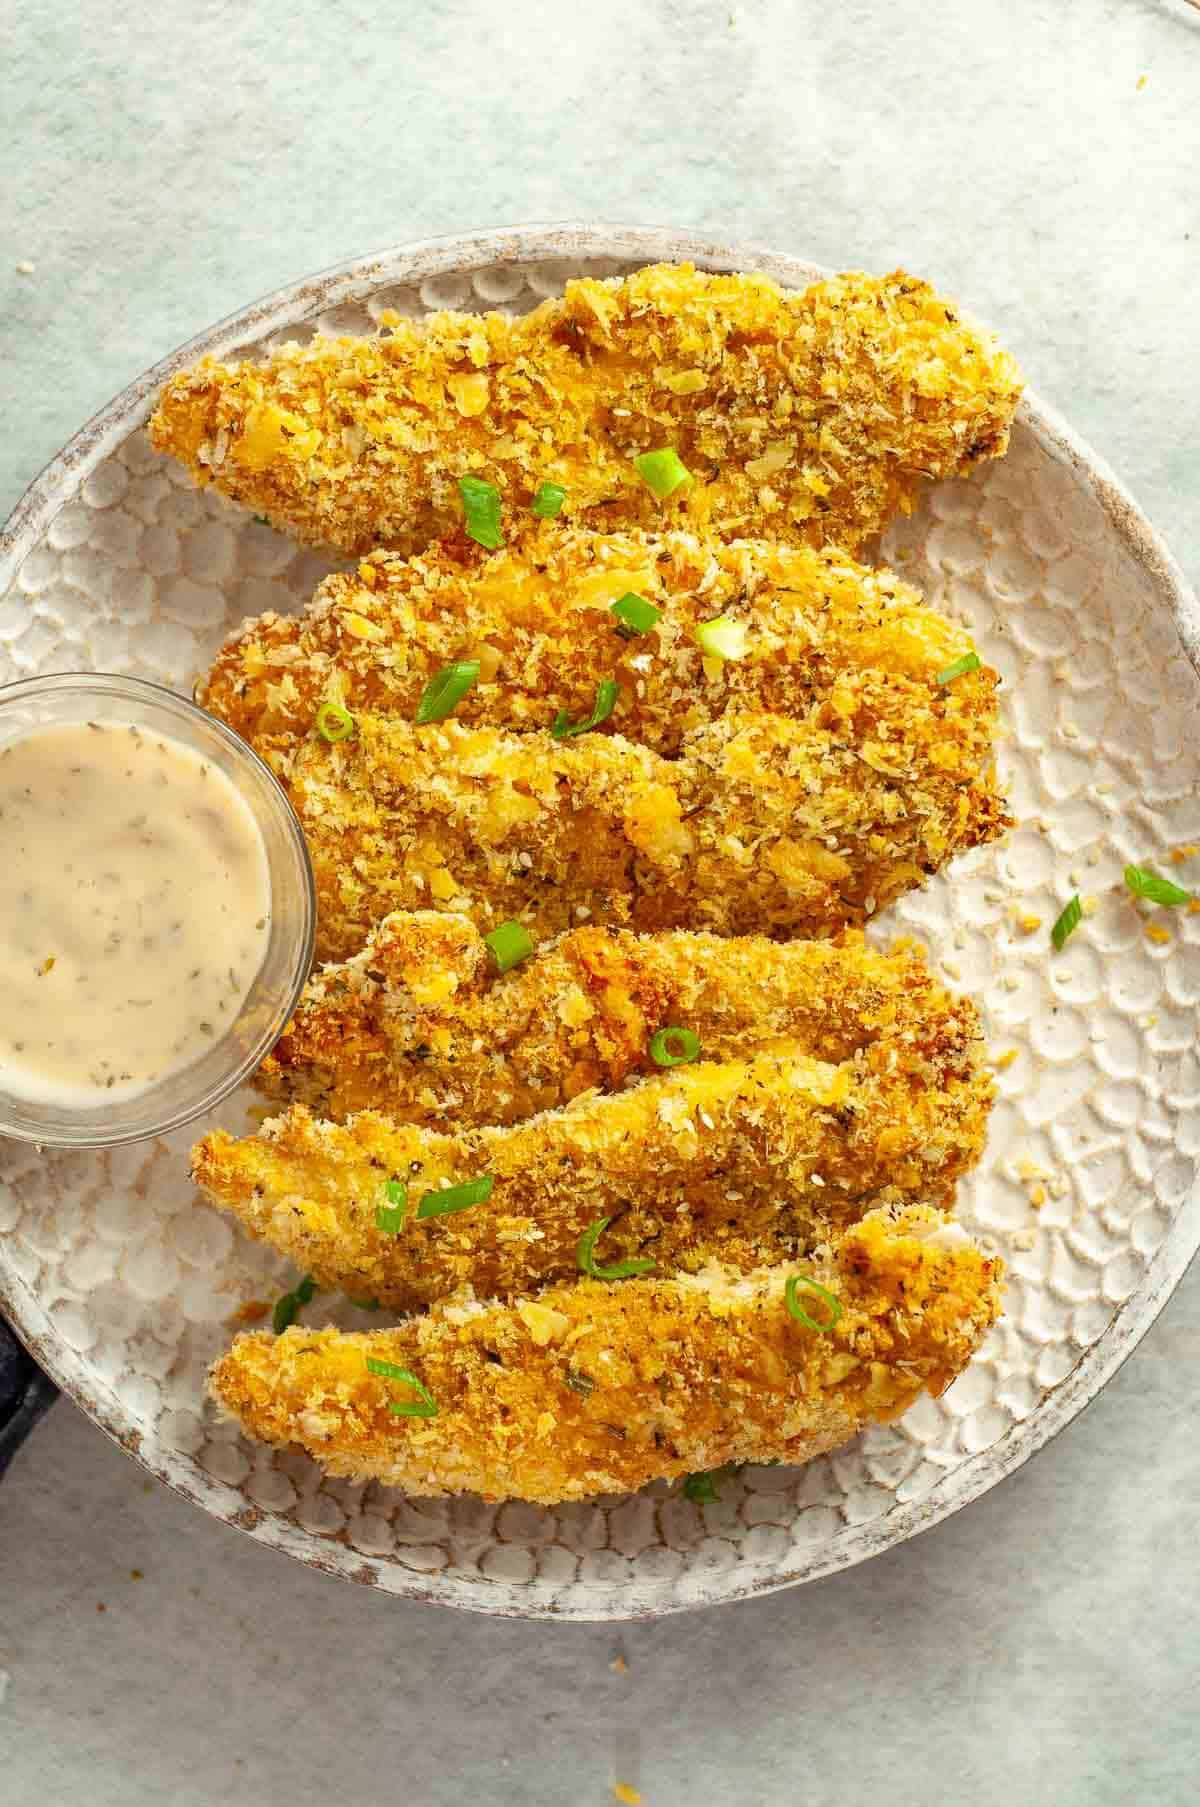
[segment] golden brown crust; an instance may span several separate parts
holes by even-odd
[[[393,317],[388,337],[288,345],[265,361],[228,367],[207,359],[167,383],[149,429],[156,446],[182,460],[193,474],[305,540],[356,555],[382,544],[410,553],[460,528],[459,475],[484,474],[501,487],[509,536],[516,532],[541,481],[558,481],[569,492],[564,516],[595,526],[695,522],[730,538],[750,531],[785,542],[858,546],[911,501],[921,481],[952,476],[1004,451],[1021,386],[1016,366],[990,336],[965,326],[953,305],[902,271],[880,278],[851,272],[787,294],[764,276],[708,276],[686,264],[648,267],[621,281],[578,280],[524,319],[442,314],[420,323]],[[678,502],[657,503],[632,466],[637,453],[673,446],[697,480]]]
[[[883,953],[849,930],[840,941],[774,943],[762,937],[730,938],[681,931],[648,937],[589,925],[542,944],[524,964],[503,975],[469,917],[425,911],[387,917],[353,960],[318,971],[256,1083],[270,1097],[307,1103],[318,1114],[339,1118],[369,1108],[411,1123],[508,1124],[559,1106],[590,1087],[616,1091],[627,1079],[657,1072],[649,1047],[657,1030],[676,1025],[698,1034],[704,1060],[740,1058],[787,1041],[816,1059],[839,1062],[883,1038],[903,1044],[905,1061],[936,1091],[949,1073],[966,1071],[982,1033],[974,1005],[948,994],[910,947]]]
[[[849,694],[836,689],[805,718],[729,714],[692,734],[680,759],[668,761],[618,736],[590,734],[568,741],[444,723],[433,727],[362,714],[353,738],[333,747],[317,737],[302,744],[284,777],[310,846],[319,899],[318,957],[335,960],[354,954],[385,914],[431,906],[463,912],[485,929],[516,916],[541,936],[591,920],[646,930],[687,926],[726,934],[821,935],[862,921],[960,852],[994,838],[1007,823],[991,767],[992,697],[950,684],[935,699],[903,679],[879,677]]]
[[[965,1365],[999,1312],[1001,1266],[920,1207],[876,1213],[839,1234],[808,1262],[736,1276],[713,1264],[698,1275],[566,1284],[510,1306],[452,1300],[397,1328],[361,1335],[291,1329],[282,1336],[242,1335],[211,1372],[212,1393],[253,1437],[304,1446],[331,1474],[379,1480],[423,1496],[462,1492],[548,1503],[625,1490],[729,1463],[806,1460],[847,1440],[866,1423],[895,1418],[925,1389],[939,1393]],[[791,1318],[783,1294],[792,1271],[806,1273],[836,1296],[843,1313],[826,1335]],[[416,1397],[407,1384],[368,1373],[367,1358],[390,1362],[416,1375],[439,1408],[434,1418],[396,1417],[388,1405]]]
[[[881,1192],[948,1203],[956,1179],[979,1158],[992,1091],[970,1044],[944,1059],[933,1083],[930,1062],[903,1035],[874,1042],[838,1065],[793,1050],[675,1068],[613,1095],[590,1094],[513,1126],[438,1131],[364,1111],[342,1127],[315,1119],[300,1105],[240,1142],[219,1131],[207,1135],[193,1150],[193,1176],[210,1198],[313,1274],[320,1285],[409,1310],[469,1284],[479,1296],[509,1297],[576,1271],[577,1240],[598,1218],[611,1218],[598,1261],[652,1257],[662,1269],[691,1264],[707,1250],[742,1268],[809,1245],[829,1227],[858,1216]],[[452,1215],[419,1217],[423,1196],[485,1175],[494,1178],[489,1200]],[[388,1181],[407,1185],[408,1216],[396,1230],[379,1229],[376,1212],[389,1203]]]
[[[478,658],[482,678],[455,709],[455,721],[516,731],[547,728],[561,708],[575,721],[589,714],[600,677],[617,679],[621,694],[606,728],[672,757],[689,733],[729,711],[803,712],[835,686],[854,688],[865,673],[902,675],[936,704],[936,675],[972,649],[966,630],[924,605],[918,592],[887,571],[870,571],[836,548],[790,548],[758,540],[729,545],[693,534],[593,533],[546,524],[518,546],[490,556],[459,541],[433,546],[419,559],[376,553],[353,572],[329,576],[300,617],[268,615],[247,623],[225,644],[197,697],[281,769],[309,733],[321,702],[412,719],[426,681],[453,660]],[[694,630],[720,614],[742,623],[747,633],[744,659],[705,662]],[[610,605],[630,591],[661,608],[661,620],[647,632],[623,639]],[[992,676],[976,674],[961,679],[982,712],[991,707]]]

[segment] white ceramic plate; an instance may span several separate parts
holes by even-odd
[[[1003,1252],[1011,1271],[1006,1317],[949,1393],[804,1469],[747,1468],[717,1504],[699,1507],[667,1489],[559,1509],[407,1500],[386,1489],[327,1480],[304,1456],[248,1444],[205,1405],[202,1379],[240,1302],[284,1290],[292,1271],[194,1199],[184,1159],[194,1132],[101,1155],[44,1155],[12,1143],[0,1148],[0,1303],[51,1375],[147,1468],[217,1517],[328,1572],[414,1597],[502,1614],[621,1619],[734,1599],[823,1575],[900,1542],[977,1496],[1039,1448],[1101,1388],[1148,1328],[1200,1242],[1200,1065],[1195,1050],[1200,978],[1200,915],[1158,911],[1170,940],[1152,941],[1120,882],[1126,860],[1150,861],[1200,883],[1200,858],[1171,868],[1169,850],[1200,839],[1200,682],[1186,653],[1200,647],[1200,612],[1166,551],[1112,475],[1044,406],[1025,400],[1007,459],[965,483],[940,486],[885,541],[884,554],[943,608],[966,620],[1005,681],[1003,772],[1020,825],[1005,845],[968,856],[881,926],[918,932],[945,973],[982,1001],[993,1052],[1005,1056],[985,1163],[961,1191],[961,1217]],[[560,225],[430,241],[355,263],[285,289],[201,336],[128,388],[66,447],[23,499],[0,541],[0,680],[71,667],[131,671],[187,690],[229,629],[247,614],[302,605],[325,567],[157,457],[142,431],[160,383],[202,353],[240,356],[316,330],[369,331],[385,306],[416,315],[438,307],[528,309],[575,273],[617,274],[652,260],[689,258],[707,268],[763,270],[794,287],[820,273],[802,262],[670,231]],[[1049,925],[1073,890],[1100,901],[1061,957],[1050,955]],[[337,1315],[319,1298],[305,1321]],[[236,1128],[247,1098],[220,1113]]]

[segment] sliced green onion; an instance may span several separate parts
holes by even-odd
[[[633,460],[636,471],[658,499],[663,500],[672,495],[679,487],[692,481],[692,474],[685,468],[674,448],[664,448],[639,455]]]
[[[744,623],[725,616],[719,616],[697,626],[694,637],[706,657],[732,661],[742,660],[747,654],[747,631]]]
[[[275,1334],[281,1334],[294,1321],[298,1308],[298,1302],[294,1293],[290,1292],[280,1297],[275,1303],[272,1319]]]
[[[439,1409],[435,1400],[423,1382],[409,1370],[396,1364],[368,1357],[366,1361],[367,1370],[372,1374],[403,1383],[416,1391],[419,1399],[409,1402],[388,1401],[388,1408],[396,1416],[431,1418],[437,1415]]]
[[[684,1496],[696,1504],[717,1503],[721,1497],[716,1484],[729,1478],[731,1471],[730,1467],[726,1466],[710,1471],[695,1473],[686,1477],[683,1488]]]
[[[299,1309],[310,1302],[318,1289],[311,1275],[305,1276],[297,1285],[294,1290],[281,1296],[275,1304],[272,1317],[273,1327],[277,1335],[281,1333],[292,1324]]]
[[[534,950],[534,943],[523,924],[515,920],[510,920],[503,923],[483,938],[493,955],[500,973],[507,972],[528,958]]]
[[[595,1391],[596,1383],[592,1376],[582,1372],[569,1370],[565,1377],[565,1384],[573,1391],[584,1398],[590,1397]]]
[[[833,1293],[809,1277],[797,1274],[789,1277],[785,1291],[786,1306],[791,1317],[812,1330],[822,1333],[829,1333],[843,1314],[843,1306]],[[823,1323],[809,1314],[799,1302],[799,1293],[802,1288],[823,1304],[828,1314]]]
[[[599,682],[593,707],[589,715],[572,724],[565,709],[559,709],[551,727],[552,736],[558,740],[576,736],[591,730],[607,719],[614,709],[619,693],[619,686],[615,680],[606,678]]]
[[[377,1229],[386,1234],[399,1234],[404,1225],[408,1208],[408,1189],[404,1181],[394,1179],[387,1181],[385,1188],[388,1204],[377,1207],[375,1220]]]
[[[597,1220],[582,1233],[577,1246],[577,1267],[583,1274],[602,1280],[615,1280],[650,1272],[655,1268],[655,1261],[645,1258],[636,1258],[624,1260],[607,1267],[596,1265],[594,1258],[595,1243],[611,1222],[611,1217],[604,1217]]]
[[[1177,906],[1191,902],[1191,894],[1169,880],[1162,877],[1146,866],[1130,865],[1124,869],[1124,879],[1127,886],[1134,895],[1162,905]]]
[[[637,633],[647,632],[657,624],[662,615],[662,610],[637,593],[627,592],[611,604],[611,613]]]
[[[501,500],[498,488],[489,481],[468,475],[458,479],[458,487],[463,500],[467,535],[477,543],[488,549],[500,549],[505,543],[500,529]]]
[[[1051,931],[1052,942],[1056,950],[1061,951],[1067,940],[1082,920],[1082,909],[1080,897],[1076,894],[1068,902],[1053,925]]]
[[[494,1188],[494,1176],[489,1174],[449,1188],[427,1192],[420,1201],[416,1213],[418,1220],[456,1213],[488,1201]]]
[[[544,481],[539,486],[533,498],[531,506],[534,515],[543,518],[553,518],[557,516],[565,503],[567,492],[565,488],[553,482]]]
[[[658,1030],[648,1046],[651,1057],[658,1066],[667,1067],[691,1063],[697,1059],[701,1050],[700,1037],[693,1031],[686,1028],[671,1026]]]
[[[328,742],[334,744],[346,740],[354,733],[355,723],[353,715],[343,707],[335,703],[326,702],[319,707],[315,719],[315,727],[318,734]]]
[[[374,1297],[368,1298],[359,1298],[347,1295],[350,1304],[358,1309],[371,1312],[377,1311],[381,1308],[379,1299]]]
[[[981,667],[982,662],[978,654],[972,651],[951,664],[938,673],[934,681],[940,685],[949,684],[964,675]]]
[[[478,660],[456,661],[440,670],[427,683],[419,700],[414,719],[418,726],[447,719],[479,678],[480,664]]]
[[[270,524],[268,517],[264,515],[256,514],[252,517],[256,523],[269,526]]]

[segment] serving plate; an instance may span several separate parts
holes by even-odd
[[[152,1472],[216,1517],[326,1572],[432,1602],[509,1615],[595,1619],[645,1616],[745,1597],[830,1573],[900,1542],[976,1497],[1034,1453],[1099,1391],[1153,1321],[1200,1242],[1199,914],[1157,912],[1154,939],[1120,881],[1126,861],[1159,863],[1187,884],[1200,882],[1200,856],[1171,866],[1170,853],[1200,840],[1200,610],[1168,553],[1118,482],[1052,411],[1031,395],[1021,406],[1009,456],[966,482],[939,486],[884,538],[882,556],[968,625],[1004,680],[1002,768],[1019,826],[1002,845],[976,852],[879,920],[877,935],[917,934],[948,981],[969,989],[983,1006],[999,1089],[985,1162],[960,1192],[961,1219],[1004,1254],[1010,1274],[1006,1316],[948,1393],[805,1468],[749,1467],[704,1506],[669,1488],[561,1508],[408,1500],[385,1488],[326,1479],[305,1456],[250,1444],[204,1404],[203,1375],[243,1302],[287,1290],[295,1272],[198,1202],[187,1180],[186,1151],[200,1124],[165,1140],[92,1155],[0,1146],[0,1303],[39,1361],[93,1418]],[[150,447],[143,428],[161,382],[200,355],[245,356],[314,331],[369,332],[385,308],[416,316],[441,307],[528,309],[576,273],[619,274],[656,259],[690,259],[706,269],[763,271],[794,287],[821,273],[802,261],[675,231],[563,225],[431,240],[355,262],[286,288],[210,330],[140,378],[80,432],[31,487],[0,538],[0,681],[63,668],[123,670],[188,690],[229,629],[250,613],[301,606],[328,565],[191,482]],[[1097,905],[1061,956],[1050,952],[1049,925],[1075,890]],[[347,1304],[318,1297],[304,1318],[364,1327],[369,1320]],[[225,1124],[243,1128],[256,1101],[248,1094],[222,1108]]]

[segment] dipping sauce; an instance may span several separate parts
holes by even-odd
[[[169,1073],[184,1067],[233,1024],[252,986],[267,948],[271,898],[266,849],[254,816],[230,780],[202,755],[170,737],[125,722],[103,721],[40,729],[0,750],[0,1085],[31,1100],[89,1106],[138,1094]]]

